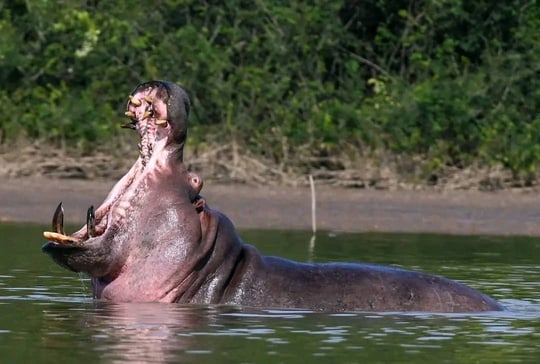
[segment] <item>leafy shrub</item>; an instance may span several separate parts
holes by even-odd
[[[386,149],[398,154],[424,157],[433,171],[445,166],[465,166],[473,162],[488,164],[501,163],[516,174],[533,175],[539,165],[540,55],[540,7],[535,0],[518,0],[508,4],[503,2],[452,0],[400,1],[356,0],[334,1],[217,1],[167,0],[158,2],[104,1],[94,2],[12,1],[0,4],[0,100],[5,111],[0,126],[0,141],[5,142],[22,136],[85,148],[96,143],[108,143],[116,136],[127,93],[138,83],[152,79],[167,79],[182,84],[188,91],[194,104],[190,135],[194,143],[221,143],[232,139],[251,151],[281,163],[297,156],[299,150],[312,155],[338,155],[345,144],[368,150]]]

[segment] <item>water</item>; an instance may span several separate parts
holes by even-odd
[[[319,234],[314,251],[309,250],[309,234],[304,232],[247,231],[241,233],[245,241],[254,241],[263,253],[283,256],[304,261],[365,261],[399,266],[444,275],[464,282],[498,299],[510,309],[506,312],[479,314],[320,313],[300,310],[246,309],[239,307],[166,304],[114,304],[95,301],[90,297],[87,278],[60,268],[40,251],[42,230],[47,227],[3,223],[0,227],[0,356],[3,363],[22,362],[58,363],[65,362],[169,362],[274,363],[308,362],[371,363],[489,363],[536,362],[540,356],[540,268],[540,239],[532,238],[457,237],[429,235],[349,234]]]

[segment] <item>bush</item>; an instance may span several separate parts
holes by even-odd
[[[85,148],[96,143],[108,144],[116,135],[127,93],[137,84],[151,79],[167,79],[184,85],[194,104],[190,135],[194,143],[221,143],[232,139],[254,153],[286,163],[301,150],[312,155],[338,155],[345,144],[368,150],[381,149],[425,159],[434,172],[445,166],[463,167],[473,162],[488,165],[500,163],[517,175],[533,175],[539,165],[540,55],[540,7],[535,0],[517,0],[510,4],[487,1],[433,0],[411,2],[367,0],[291,2],[272,1],[212,1],[166,0],[157,3],[122,1],[113,2],[39,1],[9,1],[0,6],[0,98],[5,112],[0,127],[2,142],[24,137]]]

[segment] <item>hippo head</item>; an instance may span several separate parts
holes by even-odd
[[[96,209],[89,207],[87,214],[87,223],[78,231],[70,235],[65,234],[63,227],[63,210],[60,203],[53,217],[53,231],[43,233],[48,242],[42,247],[58,264],[73,271],[88,273],[92,278],[94,297],[117,301],[175,301],[182,293],[182,285],[205,254],[204,236],[199,218],[200,208],[199,193],[202,187],[202,180],[196,175],[188,172],[183,162],[183,149],[187,133],[187,121],[190,103],[185,91],[175,84],[163,81],[152,81],[140,85],[132,92],[127,102],[126,116],[131,120],[123,126],[135,130],[140,134],[139,157],[128,173],[115,185],[103,203]]]

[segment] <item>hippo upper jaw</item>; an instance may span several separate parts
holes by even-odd
[[[153,152],[153,144],[162,137],[167,137],[167,145],[176,145],[179,161],[183,160],[183,149],[187,135],[187,123],[190,107],[189,99],[184,90],[176,85],[167,81],[150,81],[137,86],[128,98],[125,115],[131,120],[122,126],[137,130],[142,137],[139,146],[140,154],[143,165],[147,163]]]

